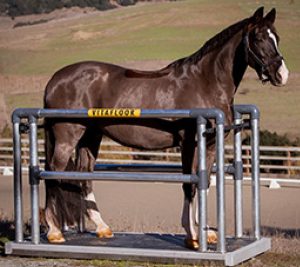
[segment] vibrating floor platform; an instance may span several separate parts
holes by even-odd
[[[63,244],[59,245],[52,245],[47,242],[43,235],[40,244],[32,244],[30,240],[19,243],[13,242],[6,243],[6,254],[22,256],[30,256],[64,258],[89,259],[131,260],[134,261],[145,261],[169,263],[187,263],[194,264],[199,263],[203,260],[210,260],[223,261],[226,266],[233,266],[258,255],[270,249],[271,243],[270,238],[263,238],[259,240],[254,240],[250,238],[242,238],[238,239],[232,238],[226,238],[226,253],[217,253],[215,245],[209,245],[208,252],[204,252],[193,251],[184,247],[184,235],[148,233],[116,233],[114,237],[110,239],[98,239],[94,233],[89,232],[85,233],[66,233],[65,236],[67,241]]]
[[[90,120],[95,118],[89,115],[96,110],[78,109],[67,110],[57,109],[16,109],[12,115],[13,123],[14,155],[14,200],[15,222],[15,242],[6,243],[6,253],[11,255],[92,259],[130,260],[137,261],[200,263],[201,260],[216,260],[223,261],[225,265],[232,266],[256,256],[270,249],[271,245],[270,239],[261,237],[260,194],[259,130],[260,113],[255,105],[235,105],[233,108],[234,122],[231,126],[234,131],[234,160],[226,169],[224,156],[225,118],[224,112],[218,109],[164,110],[138,109],[139,119],[193,119],[197,132],[197,170],[195,174],[161,173],[143,173],[138,167],[134,173],[122,170],[85,172],[71,171],[53,171],[41,170],[38,147],[38,122],[45,118],[64,119],[83,119]],[[114,238],[105,240],[99,240],[94,233],[64,233],[67,240],[64,244],[48,244],[44,236],[40,236],[39,203],[39,186],[41,180],[57,180],[80,180],[119,181],[179,183],[193,184],[198,188],[197,201],[199,205],[198,221],[199,225],[198,235],[201,251],[192,251],[185,248],[183,235],[122,233],[116,234]],[[208,172],[206,161],[207,151],[207,133],[215,134],[216,172],[216,202],[217,220],[216,224],[218,241],[218,246],[207,245],[207,204]],[[242,129],[251,131],[251,176],[252,196],[251,200],[252,212],[252,226],[251,237],[244,237],[243,209],[243,189]],[[29,172],[31,211],[31,240],[24,239],[24,233],[22,181],[22,151],[21,134],[28,131],[23,129],[25,124],[28,129],[29,145]],[[231,238],[226,235],[225,173],[233,176],[234,184],[235,238]],[[213,120],[215,125],[214,129],[207,129],[207,120]]]

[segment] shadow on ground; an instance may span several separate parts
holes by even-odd
[[[6,220],[0,220],[0,255],[4,255],[4,247],[5,243],[11,240],[14,240],[15,232],[14,225],[12,221]]]

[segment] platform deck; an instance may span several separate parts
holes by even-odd
[[[88,232],[86,233],[65,233],[66,243],[56,245],[50,244],[46,241],[45,236],[41,236],[41,240],[40,244],[32,244],[29,239],[21,243],[12,242],[6,243],[6,254],[22,256],[47,257],[63,258],[92,259],[126,260],[139,261],[173,263],[190,263],[192,264],[199,263],[204,260],[210,260],[223,261],[226,266],[233,266],[249,259],[270,249],[271,245],[270,239],[266,238],[255,240],[248,238],[235,239],[228,237],[226,240],[227,252],[223,254],[216,252],[216,245],[208,245],[208,252],[191,251],[184,246],[184,235],[148,233],[116,233],[114,237],[110,239],[98,239],[94,233]]]

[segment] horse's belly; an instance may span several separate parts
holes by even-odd
[[[138,148],[142,149],[153,150],[166,148],[171,147],[178,145],[179,141],[177,137],[173,134],[169,132],[164,131],[143,126],[127,125],[111,125],[103,127],[103,132],[104,134],[117,142],[126,146]]]

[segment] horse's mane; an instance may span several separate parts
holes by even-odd
[[[195,64],[196,63],[203,57],[210,52],[216,49],[217,48],[221,47],[232,37],[246,26],[249,22],[249,18],[242,20],[228,27],[210,39],[197,51],[191,55],[187,57],[185,57],[175,61],[168,65],[168,67],[176,67],[174,68],[181,66],[182,64],[189,63]]]
[[[167,66],[157,71],[150,71],[128,70],[126,72],[127,77],[151,78],[156,78],[168,75],[171,69],[174,68],[176,69],[186,63],[195,64],[208,53],[219,47],[222,47],[232,37],[241,30],[247,25],[248,25],[250,21],[249,17],[245,19],[240,21],[228,27],[210,39],[197,51],[191,55],[177,60],[171,63]]]

